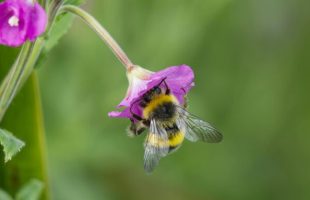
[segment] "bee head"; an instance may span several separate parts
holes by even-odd
[[[156,86],[154,87],[147,92],[143,95],[143,100],[148,103],[154,98],[154,96],[161,94],[161,90],[162,91],[160,87],[158,86]]]

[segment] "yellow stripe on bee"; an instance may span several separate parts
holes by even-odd
[[[180,132],[174,133],[175,134],[171,137],[170,137],[168,141],[166,140],[161,139],[157,137],[154,133],[149,133],[149,135],[147,139],[147,143],[150,145],[158,147],[169,147],[167,146],[174,147],[178,146],[183,142],[184,138],[184,133],[179,131]]]
[[[174,137],[169,138],[169,146],[174,147],[178,146],[179,145],[183,142],[184,138],[184,133],[180,131],[176,133],[172,136]]]
[[[149,133],[148,137],[147,138],[147,144],[149,144],[153,146],[160,147],[167,147],[169,144],[167,140],[164,140],[160,138],[155,134],[153,133]]]
[[[178,100],[172,95],[161,94],[155,97],[149,102],[145,108],[144,107],[143,114],[144,118],[148,119],[150,115],[150,113],[154,111],[158,106],[166,102],[172,102],[178,104]]]

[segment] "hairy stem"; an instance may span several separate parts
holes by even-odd
[[[0,122],[1,122],[9,106],[16,95],[27,79],[28,79],[34,68],[34,66],[44,46],[45,40],[49,33],[54,22],[59,9],[63,3],[63,0],[53,0],[50,4],[48,10],[49,22],[44,35],[36,40],[36,41],[32,43],[28,42],[25,43],[16,60],[14,64],[5,78],[1,84],[0,89]],[[42,4],[44,7],[47,6],[48,2],[47,0],[43,0]]]
[[[74,14],[78,16],[91,28],[95,31],[104,42],[108,45],[115,55],[125,67],[126,69],[130,69],[133,65],[133,64],[123,50],[103,26],[92,16],[88,13],[82,9],[76,6],[70,5],[64,5],[63,7],[62,5],[60,12],[68,12]]]
[[[8,74],[2,83],[0,89],[0,122],[1,122],[9,106],[16,95],[30,75],[39,56],[41,52],[43,46],[44,40],[42,39],[38,39],[33,43],[27,42],[23,47],[18,57],[13,66],[10,70]]]
[[[0,123],[7,109],[10,104],[10,99],[12,99],[12,96],[15,96],[15,92],[18,85],[19,80],[23,74],[25,64],[27,61],[30,50],[32,45],[28,41],[23,47],[20,52],[15,62],[10,70],[8,74],[2,83],[0,89]]]

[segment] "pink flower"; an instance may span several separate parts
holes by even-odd
[[[47,22],[47,18],[46,14],[44,10],[38,3],[31,0],[6,0],[0,4],[0,44],[15,47],[22,45],[26,40],[34,41],[38,36],[42,34],[45,30]]]
[[[178,66],[172,66],[157,72],[152,72],[138,66],[134,66],[131,70],[128,71],[127,75],[129,82],[129,87],[127,93],[125,97],[122,101],[116,108],[125,108],[121,111],[114,111],[109,113],[109,117],[113,117],[128,118],[134,120],[133,113],[141,117],[142,117],[142,108],[140,107],[138,102],[142,97],[145,93],[164,80],[171,92],[177,99],[181,105],[184,103],[184,97],[189,91],[194,84],[193,82],[194,78],[194,74],[192,70],[189,66],[185,65]]]

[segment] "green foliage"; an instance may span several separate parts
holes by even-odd
[[[51,30],[51,31],[46,39],[46,41],[42,52],[35,67],[36,68],[38,68],[42,66],[45,62],[48,54],[51,49],[57,45],[62,37],[67,33],[71,26],[74,18],[72,15],[63,13],[57,17],[56,16],[55,22],[52,27]]]
[[[40,57],[36,66],[36,68],[40,67],[43,64],[47,57],[47,55],[51,49],[57,45],[63,36],[67,33],[71,26],[73,22],[74,17],[72,14],[62,13],[61,14],[57,16],[51,29],[48,35],[47,34],[45,45],[42,52]],[[66,4],[75,5],[79,5],[83,3],[85,1],[83,0],[67,0],[63,2]]]
[[[11,194],[16,194],[21,187],[30,180],[34,178],[41,180],[46,186],[43,192],[43,199],[48,199],[47,189],[48,187],[46,173],[45,158],[45,143],[41,109],[40,98],[38,91],[38,84],[35,73],[33,74],[21,90],[13,101],[2,121],[0,124],[1,130],[8,130],[14,134],[18,138],[23,141],[26,145],[10,162],[4,163],[5,155],[0,151],[0,187]],[[9,68],[15,60],[19,49],[9,48],[0,46],[0,80],[2,80],[8,71]],[[6,138],[12,139],[5,134]],[[2,131],[2,136],[3,138],[3,133],[7,133]]]
[[[13,159],[8,163],[0,165],[0,187],[13,194],[15,194],[19,188],[31,179],[35,178],[43,181],[46,186],[48,186],[47,182],[45,161],[46,157],[45,152],[45,143],[41,109],[40,104],[40,98],[38,92],[38,84],[35,75],[32,75],[23,88],[13,101],[11,106],[5,116],[1,126],[8,130],[12,131],[15,135],[26,143],[26,147]],[[47,187],[45,187],[43,199],[47,199]]]
[[[66,33],[71,26],[73,21],[73,16],[65,13],[61,14],[62,15],[57,16],[54,23],[50,33],[49,34],[44,48],[44,52],[45,54],[53,48]],[[64,4],[77,5],[79,5],[83,3],[85,1],[83,0],[64,0]]]
[[[6,130],[0,129],[0,143],[3,147],[4,154],[5,158],[5,162],[9,161],[16,153],[20,151],[23,146],[24,148],[25,143],[12,135],[12,133],[11,133]]]
[[[44,187],[42,182],[34,179],[30,181],[19,190],[16,196],[16,200],[38,200],[42,192],[43,188]]]
[[[56,18],[55,22],[48,37],[44,48],[44,52],[45,54],[49,52],[54,46],[58,44],[59,40],[65,35],[71,26],[73,20],[73,16],[68,14],[62,14]]]
[[[39,200],[41,194],[44,186],[42,182],[38,180],[34,179],[32,179],[20,188],[15,196],[14,200]],[[13,198],[5,191],[0,188],[0,200],[13,200]]]
[[[20,137],[27,143],[27,147],[23,153],[15,160],[9,164],[0,166],[0,173],[1,177],[0,182],[0,186],[12,193],[17,190],[17,188],[31,178],[38,178],[46,183],[44,136],[42,124],[40,102],[40,98],[38,92],[38,84],[34,75],[26,84],[23,89],[13,102],[4,119],[1,123],[1,127],[11,130]],[[73,17],[68,15],[63,14],[57,18],[54,25],[43,52],[45,56],[51,48],[57,44],[59,39],[66,33],[72,22]],[[16,138],[9,132],[4,129],[0,129],[0,143],[3,147],[5,161],[9,160],[24,146],[24,142]],[[16,56],[16,51],[12,49],[5,51],[8,48],[0,47],[0,63],[2,67],[0,69],[0,78],[3,79]],[[17,199],[22,200],[37,199],[40,191],[42,190],[42,186],[39,182],[33,181],[18,193]],[[77,5],[83,1],[77,0],[66,1],[66,3]],[[44,193],[44,199],[48,198],[47,187]]]
[[[129,124],[128,120],[107,118],[107,113],[115,107],[125,95],[128,83],[122,66],[97,36],[78,20],[62,41],[51,53],[45,67],[40,69],[40,74],[48,140],[50,168],[55,199],[69,199],[80,200],[89,199],[164,200],[171,199],[186,200],[190,199],[201,200],[238,200],[243,199],[260,200],[289,199],[310,200],[309,182],[310,178],[310,141],[309,77],[310,67],[310,16],[308,0],[263,0],[259,1],[237,0],[155,0],[151,1],[139,0],[94,0],[87,3],[87,10],[95,16],[117,40],[135,63],[155,71],[168,66],[185,63],[193,67],[196,77],[195,86],[189,95],[189,110],[195,114],[210,122],[224,133],[224,141],[217,145],[186,142],[177,152],[162,160],[155,172],[150,176],[145,175],[142,164],[144,135],[131,139],[126,136],[125,129]]]

